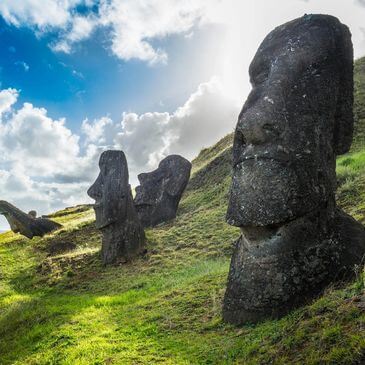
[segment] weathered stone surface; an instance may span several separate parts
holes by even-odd
[[[96,227],[101,230],[103,236],[101,253],[104,264],[129,261],[144,251],[145,241],[145,235],[134,207],[129,178],[128,168],[126,158],[122,151],[106,151],[102,153],[99,161],[100,173],[97,179],[87,192],[89,196],[95,200],[94,208],[96,216]]]
[[[137,176],[141,185],[136,188],[136,194],[134,202],[139,217],[144,227],[153,226],[170,220],[175,218],[178,206],[182,195],[190,178],[191,163],[180,155],[170,155],[161,161],[157,169],[149,173],[143,173]]]
[[[335,18],[327,15],[306,15],[277,28],[268,35],[260,46],[250,66],[252,90],[239,116],[235,134],[233,150],[233,174],[227,218],[229,224],[241,227],[242,235],[238,241],[232,258],[224,302],[223,315],[226,321],[233,323],[255,322],[268,317],[280,316],[318,294],[328,283],[352,274],[355,265],[360,264],[365,254],[365,228],[336,207],[335,200],[336,179],[335,168],[336,155],[347,152],[352,141],[353,119],[352,111],[353,97],[353,54],[350,31]]]
[[[0,201],[0,214],[4,215],[10,225],[11,229],[14,233],[19,233],[31,239],[35,236],[43,236],[47,233],[49,233],[61,227],[61,225],[51,220],[43,218],[37,218],[30,213],[35,211],[31,211],[28,215],[11,204],[5,201]]]

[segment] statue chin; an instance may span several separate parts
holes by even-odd
[[[317,184],[308,176],[313,176],[310,171],[303,169],[297,169],[292,166],[290,167],[274,160],[263,160],[247,160],[235,166],[233,175],[228,208],[226,219],[229,224],[240,227],[251,226],[268,226],[281,224],[303,215],[318,208],[325,195],[322,190],[321,195],[315,188]]]
[[[105,214],[104,210],[100,207],[94,207],[94,208],[96,219],[95,225],[97,229],[104,229],[115,222],[115,219],[112,219],[105,216]]]

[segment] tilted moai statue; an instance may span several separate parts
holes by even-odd
[[[227,223],[241,228],[242,235],[237,242],[231,262],[223,308],[223,316],[226,321],[236,324],[259,321],[265,318],[282,316],[291,309],[313,298],[331,282],[354,273],[354,267],[362,262],[365,252],[365,228],[337,207],[335,201],[336,180],[335,165],[336,156],[348,151],[352,141],[353,121],[353,53],[350,31],[333,16],[321,15],[306,15],[276,28],[262,42],[250,66],[250,75],[252,90],[239,116],[235,132],[233,151],[233,175],[227,217]]]
[[[101,252],[103,264],[108,264],[129,261],[144,251],[145,243],[145,234],[136,213],[133,203],[126,157],[122,151],[114,151],[110,150],[102,153],[99,161],[100,173],[93,185],[88,190],[88,195],[95,200],[94,208],[96,217],[96,227],[102,231],[102,248]]]
[[[62,227],[62,225],[53,221],[49,219],[43,218],[36,218],[36,214],[35,211],[32,211],[27,214],[8,202],[2,200],[0,203],[0,214],[4,215],[8,222],[12,231],[15,233],[19,233],[27,238],[31,239],[35,236],[43,237],[46,234],[54,231]]]
[[[144,227],[153,226],[170,220],[175,218],[179,203],[183,193],[189,181],[191,168],[191,163],[180,155],[170,155],[161,161],[157,169],[149,173],[143,173],[138,175],[140,186],[136,187],[136,194],[134,202],[139,217]]]

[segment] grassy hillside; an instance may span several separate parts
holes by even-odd
[[[356,280],[329,288],[321,297],[280,320],[270,320],[258,325],[248,325],[237,328],[221,322],[221,306],[233,243],[239,234],[238,230],[226,224],[224,219],[229,185],[232,135],[228,135],[211,148],[203,150],[193,163],[193,174],[180,205],[177,220],[147,231],[148,253],[133,263],[104,268],[99,260],[100,234],[94,229],[94,215],[89,206],[79,206],[55,213],[53,219],[63,224],[63,229],[42,239],[28,240],[10,232],[0,234],[0,364],[268,364],[362,364],[365,359],[365,300],[363,271],[359,268]],[[337,197],[338,204],[365,224],[365,148],[361,148],[360,122],[357,126],[354,152],[338,159],[337,166],[339,185]]]
[[[134,263],[108,268],[102,267],[98,255],[100,236],[93,226],[93,213],[90,207],[77,207],[56,213],[52,217],[65,226],[61,231],[41,239],[28,240],[8,232],[0,235],[0,364],[270,364],[354,364],[365,355],[365,337],[364,284],[360,273],[357,281],[328,289],[324,296],[280,320],[265,322],[259,325],[236,328],[222,322],[220,312],[233,242],[238,235],[238,231],[224,223],[229,180],[231,135],[227,137],[211,148],[203,150],[194,163],[194,173],[180,207],[177,219],[173,222],[147,231],[148,254]],[[360,220],[365,221],[365,151],[342,157],[338,162],[339,179],[342,183],[338,196],[339,202]],[[66,252],[57,252],[54,247],[64,248]],[[70,243],[76,244],[75,250],[69,250]]]
[[[352,147],[352,151],[356,151],[360,149],[365,148],[365,57],[355,60],[354,71],[354,116],[355,122],[354,139]]]

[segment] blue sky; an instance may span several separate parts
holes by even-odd
[[[107,32],[97,31],[94,36],[75,46],[71,54],[52,51],[49,45],[55,37],[52,33],[37,37],[33,30],[26,27],[18,27],[7,23],[0,17],[0,40],[4,50],[0,58],[1,76],[1,88],[5,89],[10,87],[21,90],[18,103],[28,102],[46,108],[53,118],[65,117],[71,129],[77,131],[85,118],[95,119],[108,114],[112,118],[120,118],[123,111],[133,111],[140,114],[149,111],[172,111],[182,104],[197,87],[202,80],[207,80],[212,76],[211,69],[207,70],[201,63],[201,54],[210,54],[212,49],[211,32],[217,32],[216,37],[220,37],[218,26],[209,26],[196,32],[193,43],[188,37],[172,36],[165,38],[162,44],[169,55],[169,64],[148,65],[140,60],[125,61],[113,55],[107,47]],[[157,47],[159,42],[153,42]],[[193,76],[191,70],[195,70]]]
[[[9,201],[25,211],[34,209],[43,214],[68,206],[90,201],[85,192],[98,174],[98,159],[102,151],[108,149],[122,149],[127,155],[131,185],[137,185],[137,174],[155,168],[161,159],[170,153],[178,153],[189,159],[194,158],[202,148],[209,146],[234,129],[238,113],[250,89],[248,67],[258,46],[267,33],[280,24],[308,13],[323,13],[335,15],[351,28],[356,58],[365,55],[365,0],[251,0],[20,0],[0,0],[0,40],[2,47],[0,58],[0,198]],[[6,221],[0,216],[0,230],[7,227]]]

